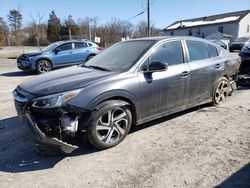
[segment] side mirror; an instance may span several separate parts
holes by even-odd
[[[168,67],[168,64],[164,62],[154,61],[149,64],[148,72],[157,72],[166,71]]]
[[[56,54],[60,52],[62,50],[60,48],[56,48],[55,50],[54,48],[54,53]]]

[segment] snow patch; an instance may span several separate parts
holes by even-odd
[[[184,21],[180,22],[168,27],[167,29],[175,29],[179,27],[189,27],[201,25],[206,25],[210,24],[221,23],[225,22],[234,21],[238,19],[240,17],[238,16],[230,16],[232,17],[228,17],[224,18],[211,21],[200,21],[186,22]]]

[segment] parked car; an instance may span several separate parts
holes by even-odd
[[[100,52],[100,47],[96,44],[87,40],[70,40],[68,41],[61,41],[53,43],[43,49],[39,52],[35,52],[25,53],[21,55],[17,58],[17,65],[19,69],[23,70],[32,71],[36,71],[38,74],[43,73],[50,71],[55,68],[70,66],[83,63],[91,58]]]
[[[232,52],[236,50],[239,50],[240,51],[244,45],[249,39],[248,37],[239,37],[241,38],[237,38],[234,42],[230,43],[229,47],[229,51]]]
[[[81,66],[76,66],[54,71],[45,75],[39,75],[18,86],[13,92],[16,110],[38,144],[39,149],[43,151],[49,151],[70,153],[78,147],[70,141],[80,135],[85,136],[93,146],[102,149],[110,148],[120,143],[129,132],[132,125],[137,125],[189,108],[206,103],[211,102],[215,105],[221,104],[232,91],[231,87],[232,79],[240,65],[239,57],[235,54],[231,54],[212,42],[192,37],[154,37],[130,40],[118,43],[107,49]]]
[[[250,40],[247,41],[249,42],[246,42],[241,51],[239,54],[241,58],[241,64],[237,78],[237,84],[239,85],[250,86]]]
[[[227,44],[224,42],[220,40],[210,40],[213,42],[217,44],[222,47],[222,48],[227,49]]]

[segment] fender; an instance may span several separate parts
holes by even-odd
[[[140,111],[140,107],[137,96],[127,91],[123,90],[110,90],[112,91],[105,92],[99,95],[89,102],[85,108],[87,110],[91,110],[89,111],[95,110],[96,106],[102,102],[105,101],[115,99],[119,99],[124,100],[134,106],[136,113],[137,118],[139,116],[138,111]]]

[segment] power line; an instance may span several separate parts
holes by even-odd
[[[128,21],[135,18],[136,17],[137,17],[143,14],[148,10],[146,9],[141,12],[130,18],[125,21]]]

